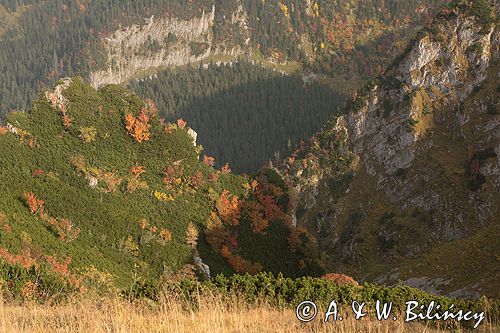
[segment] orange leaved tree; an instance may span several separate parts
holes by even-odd
[[[187,124],[188,123],[181,118],[177,120],[177,124],[180,129],[186,128],[185,127]]]
[[[27,204],[32,214],[43,213],[44,205],[44,200],[38,199],[36,197],[33,192],[24,192],[23,194]]]
[[[215,165],[215,158],[210,156],[204,155],[203,161],[207,166],[212,167]]]
[[[223,190],[217,201],[216,206],[218,212],[223,221],[224,222],[230,225],[238,225],[239,221],[241,208],[239,202],[239,198],[230,194],[228,190]]]
[[[221,168],[221,172],[227,174],[227,173],[231,173],[232,171],[228,163],[227,163]]]
[[[151,118],[151,114],[147,111],[144,107],[138,117],[136,117],[131,113],[125,114],[125,126],[129,134],[138,142],[149,141],[151,133],[150,132],[151,124],[150,126],[149,122]]]
[[[131,167],[129,171],[131,175],[135,177],[139,177],[141,174],[145,172],[145,168],[137,163],[135,165]]]

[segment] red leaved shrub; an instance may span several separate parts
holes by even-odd
[[[239,202],[239,198],[230,194],[228,190],[223,190],[217,201],[216,206],[218,212],[220,217],[222,218],[223,222],[232,225],[238,225],[239,221],[241,208]]]
[[[44,204],[44,200],[38,199],[36,197],[33,192],[24,192],[23,194],[27,204],[32,214],[42,213],[44,208],[43,206]]]
[[[325,279],[334,282],[336,285],[351,284],[355,286],[359,286],[359,284],[351,277],[343,274],[333,273],[329,273],[324,275],[320,278]]]

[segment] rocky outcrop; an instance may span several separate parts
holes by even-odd
[[[210,271],[210,267],[206,264],[203,261],[199,254],[195,254],[193,258],[193,260],[194,264],[198,271],[202,276],[205,280],[209,280],[211,278]]]
[[[481,112],[473,107],[460,111],[461,103],[486,79],[492,56],[493,28],[486,30],[474,22],[474,18],[458,16],[454,21],[436,25],[434,30],[439,36],[427,35],[419,39],[412,50],[394,70],[386,80],[393,80],[400,87],[391,89],[381,83],[375,84],[369,89],[362,107],[345,116],[345,122],[352,150],[359,155],[369,175],[376,179],[377,185],[391,202],[407,206],[416,206],[426,211],[437,211],[434,219],[445,225],[453,220],[453,227],[440,230],[443,239],[460,238],[463,234],[456,222],[464,219],[464,211],[453,206],[457,196],[449,189],[445,193],[431,184],[440,176],[437,170],[419,162],[431,156],[437,145],[435,131],[448,130],[452,123],[457,136],[462,135],[465,142],[464,149],[468,146],[484,149],[497,146],[499,142],[498,124],[473,124],[467,114]],[[495,206],[490,203],[481,211],[470,215],[471,219],[483,225],[497,213]],[[483,132],[489,132],[487,142],[476,142],[477,135],[464,137],[465,127],[473,125]],[[470,195],[466,200],[475,201],[473,207],[481,207],[487,198]],[[495,169],[498,160],[490,159],[488,169]],[[495,101],[476,101],[483,104],[498,104],[498,95]],[[408,171],[406,178],[396,176]],[[430,112],[436,112],[431,117]]]
[[[9,133],[17,134],[18,133],[18,129],[16,127],[9,123],[6,124],[6,129],[7,129]]]
[[[246,22],[247,16],[243,6],[239,6],[232,16],[222,23],[217,21],[217,24],[224,24],[238,30],[238,35],[244,37],[244,43],[239,44],[229,40],[221,40],[220,36],[214,36],[214,30],[216,14],[215,4],[210,12],[204,12],[200,17],[196,17],[189,20],[183,20],[176,18],[151,17],[142,25],[134,25],[118,30],[104,40],[107,58],[107,63],[104,69],[90,73],[90,82],[95,87],[115,83],[122,83],[134,78],[140,78],[150,75],[160,68],[179,66],[199,62],[210,57],[231,55],[234,59],[243,54],[250,40],[250,34]]]
[[[191,137],[193,140],[193,146],[195,146],[196,148],[197,142],[197,136],[198,136],[197,132],[195,132],[192,128],[188,128],[188,133]]]
[[[66,97],[64,97],[63,92],[71,85],[72,81],[70,78],[64,78],[55,86],[54,90],[50,91],[50,90],[46,91],[45,95],[47,99],[51,104],[53,108],[60,111],[62,110],[66,110],[67,108],[68,101]]]
[[[461,12],[456,9],[449,10],[428,29],[421,32],[412,47],[395,66],[358,93],[344,115],[335,119],[313,138],[307,148],[300,150],[284,163],[280,171],[294,186],[298,200],[291,212],[297,219],[297,225],[306,227],[317,235],[323,250],[335,253],[333,261],[334,269],[352,271],[362,277],[360,263],[371,261],[394,266],[402,258],[415,258],[441,241],[451,241],[469,237],[486,225],[499,222],[500,206],[497,196],[500,191],[500,131],[498,81],[499,32],[494,26],[481,23],[470,11]],[[449,281],[451,277],[434,277]],[[405,276],[409,282],[418,280]]]

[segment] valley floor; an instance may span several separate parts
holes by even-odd
[[[142,303],[130,303],[122,299],[89,299],[72,301],[66,304],[57,306],[29,304],[21,305],[0,304],[0,332],[165,332],[201,332],[205,333],[248,332],[311,332],[316,333],[325,332],[360,332],[375,333],[390,332],[399,333],[408,332],[433,333],[445,331],[416,324],[406,324],[403,320],[378,322],[374,319],[356,321],[352,319],[324,324],[319,317],[310,323],[299,323],[293,310],[276,310],[265,304],[255,307],[251,307],[236,300],[223,301],[215,297],[198,300],[198,310],[188,310],[181,301],[168,299],[157,305]],[[476,332],[494,332],[497,328],[484,323]]]

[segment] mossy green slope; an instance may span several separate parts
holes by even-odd
[[[191,263],[194,251],[186,241],[186,230],[192,222],[200,232],[199,248],[203,258],[211,265],[212,272],[233,272],[226,260],[204,242],[203,231],[220,193],[224,190],[238,197],[247,195],[249,178],[219,171],[199,160],[201,146],[195,147],[187,127],[170,125],[170,131],[157,116],[149,120],[149,139],[139,143],[127,132],[125,115],[130,114],[138,116],[147,104],[120,86],[112,86],[96,91],[78,79],[72,79],[59,96],[59,104],[48,99],[54,92],[40,95],[29,113],[14,112],[5,117],[8,125],[0,136],[0,218],[4,228],[0,237],[0,246],[11,254],[26,253],[33,257],[48,255],[61,259],[72,257],[71,267],[77,271],[94,265],[99,271],[111,273],[119,286],[128,285],[134,277],[157,278],[166,270],[177,270],[187,263]],[[241,252],[245,253],[244,243],[250,244],[249,251],[261,251],[250,255],[251,259],[260,262],[265,270],[282,271],[288,275],[297,275],[294,268],[301,257],[297,254],[286,254],[287,248],[277,242],[263,246],[279,232],[285,242],[290,231],[289,226],[278,221],[265,234],[257,236],[251,232],[238,231],[249,229],[244,223],[234,228],[235,237],[242,241]],[[48,222],[50,218],[71,220],[74,230],[81,229],[74,240],[61,240],[56,228]],[[169,193],[164,181],[164,170],[170,166],[183,170],[174,193]],[[24,193],[31,192],[43,202],[44,214],[30,212]],[[130,169],[140,165],[145,172],[136,177]],[[160,234],[163,229],[171,232],[171,240],[168,233]],[[202,180],[194,184],[194,175]]]

